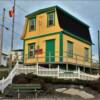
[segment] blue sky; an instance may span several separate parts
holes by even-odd
[[[52,6],[57,5],[61,7],[71,14],[84,22],[90,26],[90,31],[92,39],[92,40],[95,45],[93,45],[93,57],[94,59],[98,59],[97,36],[97,32],[99,28],[100,30],[100,1],[98,0],[67,0],[16,0],[16,7],[15,22],[15,26],[14,43],[14,48],[17,49],[22,48],[23,46],[23,44],[21,40],[20,41],[20,37],[22,33],[25,19],[25,15],[26,15],[37,10],[48,7]],[[10,8],[11,4],[10,5],[10,0],[0,0],[0,23],[1,25],[2,9],[5,8],[6,8],[6,12],[5,25],[6,26],[11,29],[10,30],[10,31],[4,31],[4,41],[3,48],[4,52],[8,52],[10,50],[11,40],[11,30],[12,18],[11,19],[8,15],[8,12]]]

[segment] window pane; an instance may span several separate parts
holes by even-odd
[[[68,57],[73,57],[73,43],[68,41],[67,48],[67,53]]]
[[[48,26],[54,25],[54,12],[50,13],[48,15]]]
[[[36,18],[32,18],[31,20],[30,18],[30,22],[29,31],[35,30],[36,26]]]
[[[29,44],[29,48],[28,57],[30,58],[34,58],[35,45],[36,44]]]

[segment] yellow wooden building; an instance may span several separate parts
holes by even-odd
[[[54,7],[44,8],[46,9],[41,9],[26,16],[26,18],[23,35],[22,36],[21,38],[24,42],[24,64],[36,64],[37,62],[41,64],[71,64],[76,66],[89,67],[91,66],[92,52],[92,44],[91,37],[89,31],[89,26],[84,23],[61,8],[57,6],[52,6]]]

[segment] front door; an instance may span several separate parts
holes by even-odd
[[[55,40],[53,39],[51,40],[47,40],[46,43],[46,62],[54,62],[55,60]]]

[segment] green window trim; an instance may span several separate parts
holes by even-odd
[[[55,11],[50,11],[52,12],[48,12],[47,15],[47,27],[50,27],[55,25]],[[49,15],[52,14],[53,14],[53,24],[51,25],[49,25]]]
[[[40,38],[50,36],[59,34],[61,32],[57,32],[53,33],[45,34],[37,36],[32,36],[28,38],[24,39],[26,40],[30,40]]]
[[[34,58],[35,56],[35,43],[30,43],[32,44],[28,44],[28,59]],[[32,56],[31,54],[32,52]]]
[[[60,55],[59,53],[60,57],[60,62],[63,62],[63,33],[61,32],[59,33],[60,43]]]
[[[33,17],[29,19],[29,32],[35,31],[36,29],[36,17]],[[32,27],[32,23],[34,28],[32,29],[31,25]],[[33,24],[32,22],[33,20]]]
[[[69,41],[67,41],[67,56],[71,58],[73,58],[73,42]]]

